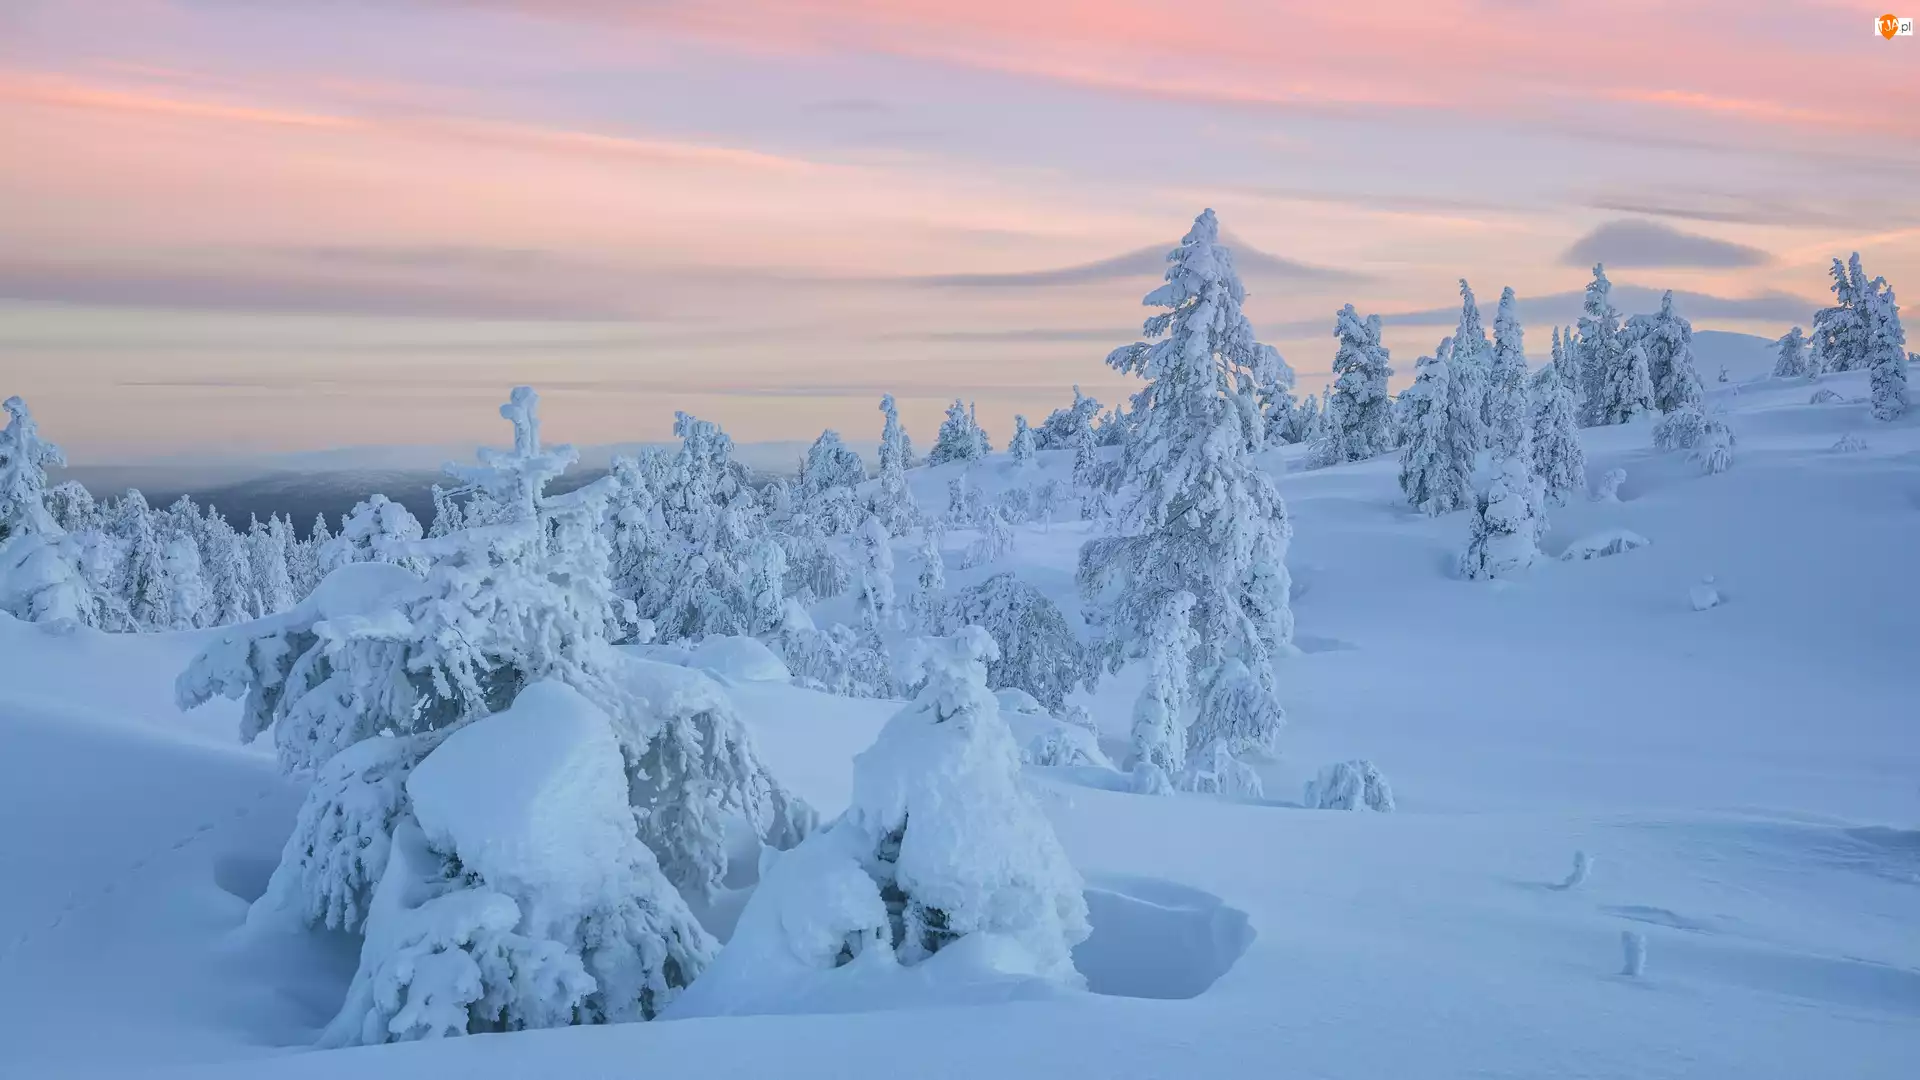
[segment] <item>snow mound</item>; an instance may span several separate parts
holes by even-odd
[[[341,566],[322,579],[313,592],[300,606],[309,610],[320,619],[344,618],[386,611],[393,607],[392,598],[419,588],[422,584],[421,578],[398,565],[378,562],[364,562]]]
[[[787,665],[762,642],[749,636],[713,635],[704,639],[690,651],[684,664],[736,681],[787,683],[792,677]]]
[[[1561,556],[1562,561],[1582,561],[1611,556],[1646,546],[1651,542],[1644,537],[1627,529],[1616,528],[1586,535],[1570,543]]]
[[[1074,962],[1094,994],[1151,999],[1188,999],[1200,996],[1233,967],[1257,936],[1247,915],[1210,893],[1157,879],[1116,877],[1091,880],[1085,891],[1092,933],[1073,952]]]
[[[1721,595],[1715,587],[1712,578],[1708,577],[1698,584],[1691,587],[1689,591],[1689,601],[1694,611],[1704,611],[1719,605],[1722,601]]]

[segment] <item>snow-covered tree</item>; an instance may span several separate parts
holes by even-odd
[[[265,615],[287,610],[294,602],[288,551],[291,527],[284,519],[274,515],[267,523],[253,522],[248,538],[253,580],[259,596],[260,614]]]
[[[878,518],[869,516],[863,524],[857,537],[859,554],[859,592],[855,600],[863,626],[892,628],[898,621],[893,577],[895,568],[890,535]]]
[[[1529,435],[1532,471],[1547,499],[1557,505],[1564,504],[1570,495],[1585,490],[1586,460],[1577,429],[1576,413],[1571,388],[1560,379],[1561,365],[1549,363],[1534,377],[1532,388],[1532,411]]]
[[[1678,409],[1698,406],[1703,399],[1704,390],[1695,366],[1692,349],[1692,328],[1690,322],[1673,311],[1673,293],[1669,289],[1663,295],[1659,312],[1652,315],[1637,315],[1628,320],[1624,333],[1629,349],[1636,346],[1642,349],[1646,358],[1648,378],[1652,388],[1652,407],[1663,413],[1670,413]]]
[[[37,424],[23,399],[14,395],[0,404],[8,419],[7,427],[0,429],[0,543],[15,535],[57,536],[61,531],[47,507],[47,468],[65,465],[65,458],[58,447],[40,436]]]
[[[1072,389],[1074,397],[1071,407],[1054,410],[1035,432],[1036,449],[1046,450],[1075,449],[1083,437],[1092,433],[1095,421],[1100,411],[1100,402],[1084,394],[1076,384]]]
[[[789,596],[778,633],[770,645],[787,665],[796,685],[840,696],[863,698],[892,697],[897,692],[888,655],[878,647],[874,634],[863,636],[841,623],[821,631],[797,600]]]
[[[402,566],[417,573],[421,567],[409,552],[409,543],[424,538],[424,533],[416,518],[403,506],[380,494],[375,494],[354,506],[343,520],[340,532],[321,549],[318,556],[323,575],[341,566],[361,562],[384,562]]]
[[[1396,808],[1391,786],[1373,762],[1363,759],[1334,763],[1321,769],[1314,780],[1307,782],[1303,804],[1312,809],[1390,812]]]
[[[1410,504],[1429,516],[1438,516],[1466,506],[1471,499],[1477,422],[1476,404],[1456,391],[1451,375],[1452,338],[1443,339],[1433,356],[1422,356],[1415,364],[1415,383],[1401,395],[1411,401],[1407,417],[1408,439],[1402,449],[1399,483]]]
[[[945,564],[941,548],[942,534],[937,526],[929,525],[923,532],[921,546],[916,557],[918,569],[915,586],[907,601],[909,630],[923,636],[936,633],[946,598]]]
[[[947,411],[946,418],[939,430],[935,444],[926,459],[931,466],[953,461],[970,462],[984,457],[987,451],[986,437],[977,424],[973,409],[957,398]]]
[[[431,486],[430,492],[434,509],[433,518],[425,534],[430,538],[438,538],[460,530],[465,527],[464,514],[461,503],[456,499],[456,489],[450,489],[436,483]]]
[[[1616,364],[1606,371],[1606,379],[1596,387],[1600,396],[1595,401],[1595,415],[1602,426],[1627,423],[1651,410],[1653,392],[1645,346],[1637,342],[1625,345]]]
[[[78,481],[68,480],[47,489],[44,503],[56,526],[66,533],[77,533],[100,529],[104,524],[99,505],[87,488]]]
[[[1901,417],[1909,403],[1908,377],[1909,355],[1904,347],[1906,339],[1894,293],[1876,278],[1868,312],[1869,335],[1865,366],[1870,370],[1871,414],[1878,421],[1891,421]]]
[[[1460,561],[1461,576],[1471,579],[1501,577],[1529,567],[1538,557],[1538,521],[1532,495],[1533,480],[1523,457],[1515,456],[1496,461],[1493,473],[1485,487],[1476,494],[1468,546]]]
[[[912,527],[920,519],[919,509],[906,481],[905,471],[913,465],[912,442],[900,422],[893,395],[884,395],[879,407],[885,417],[878,455],[877,485],[870,501],[871,509],[892,532],[898,533]]]
[[[1730,468],[1737,440],[1731,428],[1721,418],[1708,418],[1697,441],[1692,448],[1692,458],[1709,475],[1723,472]]]
[[[254,574],[254,566],[247,538],[240,535],[210,506],[202,524],[204,559],[214,609],[209,624],[224,626],[245,622],[261,615],[258,600],[260,593]],[[313,556],[319,559],[319,551],[315,550]]]
[[[1495,338],[1487,373],[1484,416],[1487,426],[1487,448],[1494,458],[1518,458],[1526,461],[1529,432],[1528,385],[1527,362],[1513,288],[1503,288],[1495,321]]]
[[[1837,257],[1832,262],[1831,273],[1836,303],[1817,312],[1813,321],[1811,357],[1814,373],[1826,371],[1842,372],[1864,367],[1870,346],[1871,330],[1871,301],[1875,291],[1873,283],[1863,272],[1858,251],[1854,252],[1844,265]]]
[[[1143,793],[1163,793],[1171,790],[1171,780],[1182,773],[1186,762],[1188,706],[1192,691],[1191,659],[1200,642],[1192,627],[1193,594],[1181,591],[1165,595],[1149,629],[1148,678],[1134,705],[1131,729],[1131,756],[1129,766],[1134,775],[1136,789]]]
[[[1391,406],[1386,385],[1392,374],[1388,350],[1380,343],[1380,320],[1376,314],[1361,319],[1350,303],[1337,314],[1334,333],[1339,343],[1333,363],[1334,383],[1325,407],[1327,435],[1323,452],[1316,452],[1316,460],[1327,465],[1362,460],[1393,450]]]
[[[1463,401],[1471,404],[1471,414],[1475,422],[1472,434],[1476,451],[1485,446],[1490,419],[1487,403],[1492,351],[1473,292],[1465,278],[1459,280],[1462,311],[1455,333],[1449,363],[1453,393]]]
[[[1258,441],[1238,428],[1253,421],[1237,404],[1239,386],[1266,382],[1279,354],[1258,342],[1241,308],[1245,295],[1228,250],[1218,244],[1218,219],[1207,209],[1168,259],[1166,283],[1145,298],[1148,305],[1168,309],[1146,320],[1146,340],[1113,351],[1108,365],[1148,381],[1133,399],[1137,425],[1124,446],[1119,467],[1121,501],[1102,534],[1082,546],[1077,574],[1089,618],[1099,633],[1097,647],[1112,666],[1150,651],[1155,625],[1177,592],[1193,596],[1189,620],[1198,644],[1190,650],[1189,677],[1197,688],[1210,688],[1236,659],[1252,672],[1263,694],[1275,697],[1274,659],[1291,649],[1293,624],[1285,559],[1292,532],[1284,503],[1268,476],[1254,466],[1246,449]]]
[[[1074,447],[1075,453],[1071,483],[1080,503],[1080,517],[1086,521],[1099,516],[1105,501],[1106,478],[1096,434],[1091,427],[1085,427],[1078,433]]]
[[[1778,351],[1776,362],[1772,373],[1774,377],[1789,378],[1807,377],[1814,374],[1806,338],[1801,327],[1796,326],[1776,341]]]
[[[1618,397],[1623,384],[1629,394],[1635,389],[1632,379],[1621,379],[1629,364],[1628,351],[1621,330],[1620,315],[1612,303],[1610,282],[1605,274],[1603,265],[1596,264],[1593,279],[1586,288],[1577,341],[1573,349],[1580,375],[1579,388],[1582,426],[1595,426],[1625,421],[1611,418],[1619,414]]]
[[[865,470],[859,456],[844,444],[838,432],[830,429],[824,431],[809,448],[800,474],[800,492],[803,499],[816,499],[832,488],[853,489],[865,481]]]
[[[966,551],[965,564],[968,568],[989,565],[1010,555],[1014,548],[1014,535],[1002,510],[997,506],[986,511],[979,520],[979,535]]]
[[[1015,433],[1009,445],[1009,453],[1015,465],[1023,469],[1031,467],[1034,461],[1036,447],[1033,433],[1029,427],[1024,415],[1015,415]]]
[[[150,628],[168,630],[186,630],[205,625],[208,619],[206,612],[210,599],[207,583],[202,573],[198,546],[191,534],[179,529],[169,529],[159,539],[161,558],[165,567],[166,580],[164,621]]]
[[[1063,708],[1067,694],[1076,686],[1096,679],[1098,668],[1058,607],[1034,586],[1005,571],[992,576],[975,586],[959,591],[943,603],[930,633],[955,633],[970,625],[983,628],[995,641],[997,656],[987,661],[987,685],[992,689],[1016,688],[1029,694],[1049,711]]]

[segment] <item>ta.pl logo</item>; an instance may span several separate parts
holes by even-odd
[[[1897,36],[1910,36],[1914,33],[1913,18],[1904,18],[1889,14],[1885,14],[1878,17],[1875,29],[1877,34],[1889,40]]]

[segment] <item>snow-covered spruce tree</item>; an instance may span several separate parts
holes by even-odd
[[[1337,314],[1334,332],[1339,343],[1333,365],[1335,381],[1326,405],[1328,435],[1316,459],[1327,465],[1366,459],[1393,450],[1391,405],[1386,388],[1392,373],[1388,350],[1380,343],[1380,320],[1376,314],[1361,319],[1350,303]]]
[[[217,695],[243,699],[241,733],[247,741],[269,731],[287,769],[308,773],[349,747],[368,740],[435,736],[507,707],[528,684],[551,678],[573,687],[613,719],[640,838],[653,848],[670,879],[690,897],[708,893],[724,876],[728,858],[727,818],[740,819],[771,846],[790,846],[811,824],[810,812],[770,778],[719,687],[695,671],[628,658],[610,647],[619,607],[605,570],[609,547],[602,530],[610,482],[601,480],[563,496],[546,497],[540,489],[554,462],[571,456],[570,448],[541,449],[532,394],[517,394],[508,413],[516,428],[516,451],[487,456],[464,475],[502,517],[494,523],[411,545],[429,567],[424,581],[396,565],[366,564],[338,571],[292,610],[232,629],[215,638],[177,681],[181,707],[191,708]],[[332,795],[317,787],[315,795],[349,818],[361,813],[345,802],[347,785]],[[286,852],[296,863],[332,857],[308,844]],[[343,835],[362,836],[369,828],[362,813]],[[288,871],[308,881],[313,873],[298,865]],[[389,805],[369,795],[365,806]]]
[[[322,1045],[389,1042],[482,1032],[652,1019],[709,964],[717,948],[636,835],[611,717],[569,685],[539,681],[524,689],[509,709],[454,732],[412,769],[404,782],[413,820],[399,826],[368,917],[360,964],[344,1006],[322,1037]]]
[[[958,591],[942,604],[930,633],[955,633],[969,626],[979,626],[993,638],[998,656],[987,661],[987,686],[995,690],[1014,688],[1025,691],[1049,711],[1060,710],[1073,687],[1096,680],[1099,669],[1058,607],[1036,588],[1007,571],[992,576],[970,588]]]
[[[893,628],[898,624],[893,576],[895,568],[890,535],[878,518],[870,515],[861,527],[857,537],[859,557],[858,593],[855,599],[863,628]]]
[[[119,557],[112,576],[112,587],[118,602],[127,611],[133,627],[142,630],[163,630],[170,626],[171,585],[164,553],[163,539],[157,532],[155,515],[138,489],[130,489],[115,502],[108,514],[107,532],[113,537]]]
[[[782,615],[781,627],[770,645],[787,665],[796,685],[844,697],[868,698],[891,697],[897,692],[887,653],[876,648],[876,635],[863,636],[842,623],[822,631],[795,597],[789,597]]]
[[[940,624],[940,614],[946,599],[945,565],[942,550],[942,533],[936,524],[930,524],[923,530],[921,546],[916,556],[917,570],[915,586],[907,601],[907,628],[917,635],[924,636],[936,633]]]
[[[1596,401],[1596,415],[1602,425],[1625,424],[1650,411],[1652,406],[1652,389],[1646,349],[1640,342],[1625,345],[1616,364],[1606,372],[1607,379],[1596,388],[1600,396]]]
[[[1733,432],[1723,419],[1711,417],[1706,420],[1699,437],[1692,448],[1691,457],[1709,475],[1723,472],[1730,468],[1733,461],[1733,453],[1737,440]]]
[[[1074,447],[1075,454],[1071,481],[1073,490],[1079,502],[1081,520],[1090,520],[1099,517],[1105,504],[1106,479],[1097,436],[1091,427],[1085,427],[1078,433]]]
[[[1573,349],[1580,376],[1579,389],[1581,426],[1597,426],[1624,421],[1607,418],[1612,415],[1607,404],[1613,397],[1609,390],[1620,381],[1621,372],[1628,366],[1627,348],[1621,333],[1620,315],[1611,300],[1611,285],[1601,264],[1596,264],[1593,279],[1586,288],[1577,341]]]
[[[43,502],[58,528],[67,533],[77,533],[100,529],[104,523],[99,505],[87,488],[78,481],[68,480],[48,488]]]
[[[1660,310],[1652,315],[1636,315],[1628,320],[1624,334],[1630,348],[1638,345],[1646,355],[1648,378],[1652,388],[1652,408],[1664,413],[1700,405],[1705,393],[1693,359],[1691,323],[1673,311],[1673,292],[1668,290],[1663,294]]]
[[[434,509],[433,518],[426,531],[427,538],[438,538],[460,530],[465,526],[462,506],[456,499],[454,490],[436,483],[431,486],[430,493]]]
[[[1870,304],[1868,345],[1865,365],[1870,370],[1871,414],[1878,421],[1891,421],[1900,417],[1909,405],[1908,373],[1909,355],[1904,347],[1906,339],[1894,293],[1877,280]]]
[[[811,500],[817,499],[830,489],[839,488],[853,489],[865,481],[865,469],[858,455],[844,444],[838,432],[830,429],[824,431],[809,448],[802,467],[799,483],[801,498]]]
[[[1827,371],[1842,372],[1865,367],[1871,332],[1869,323],[1873,286],[1861,266],[1859,252],[1854,252],[1846,263],[1835,257],[1830,270],[1836,303],[1817,312],[1813,320],[1811,362],[1815,373]]]
[[[1495,338],[1487,373],[1485,418],[1487,423],[1487,448],[1494,458],[1518,458],[1524,462],[1528,460],[1529,413],[1527,362],[1513,288],[1503,288],[1495,321]]]
[[[1091,433],[1100,409],[1100,402],[1084,394],[1076,384],[1072,389],[1074,397],[1071,406],[1053,411],[1035,432],[1036,449],[1059,450],[1076,448],[1083,436]]]
[[[76,536],[68,534],[49,507],[46,468],[65,464],[60,448],[42,438],[23,399],[11,396],[0,407],[8,414],[8,425],[0,431],[0,610],[26,621],[75,623],[114,629],[124,628],[119,606],[105,580],[109,575],[98,563],[111,559],[98,533]],[[80,524],[79,499],[71,499],[77,507],[67,515]],[[91,496],[83,504],[91,512]]]
[[[62,532],[47,507],[47,468],[63,466],[66,460],[58,447],[40,436],[37,424],[23,399],[13,395],[0,404],[0,411],[7,413],[8,423],[0,432],[0,543],[16,535],[54,536]]]
[[[1559,379],[1560,365],[1549,363],[1534,377],[1532,385],[1532,410],[1529,434],[1531,469],[1547,500],[1555,505],[1564,505],[1571,495],[1586,490],[1586,460],[1578,432],[1573,398],[1570,388]]]
[[[257,602],[260,592],[254,577],[253,563],[247,539],[239,534],[210,506],[202,524],[207,554],[205,558],[214,608],[210,624],[224,626],[245,622],[261,615]]]
[[[1024,415],[1015,416],[1015,433],[1009,445],[1009,453],[1015,466],[1024,469],[1030,468],[1034,462],[1036,448],[1034,436]]]
[[[973,411],[957,398],[947,411],[946,418],[939,430],[935,445],[926,457],[929,465],[938,465],[953,461],[970,462],[985,456],[985,440],[975,421]]]
[[[1492,351],[1474,295],[1467,281],[1463,278],[1459,282],[1463,310],[1453,338],[1453,347],[1449,362],[1453,394],[1472,406],[1471,413],[1475,423],[1472,433],[1476,450],[1485,448],[1490,419],[1488,408],[1488,392]]]
[[[1529,567],[1539,556],[1537,545],[1538,521],[1532,495],[1533,480],[1524,457],[1515,456],[1497,460],[1486,485],[1476,496],[1468,546],[1460,561],[1460,574],[1468,579],[1501,577]]]
[[[905,473],[913,464],[912,442],[900,422],[893,395],[884,395],[879,406],[885,418],[878,453],[877,485],[870,499],[870,508],[893,533],[901,533],[914,526],[920,518],[920,511],[907,483]]]
[[[787,1011],[845,983],[819,981],[839,967],[857,967],[861,984],[899,1001],[958,985],[1005,985],[1009,977],[1077,988],[1083,983],[1071,960],[1072,948],[1090,934],[1082,881],[1067,859],[1044,813],[1024,788],[1018,748],[994,697],[982,683],[982,660],[994,649],[990,638],[975,628],[954,637],[920,642],[915,661],[923,676],[915,700],[890,720],[871,747],[856,757],[850,808],[833,824],[774,862],[748,902],[726,949],[676,1007],[676,1015],[709,1015],[741,1009]],[[938,955],[940,963],[905,972]]]
[[[1120,455],[1120,502],[1101,535],[1082,545],[1077,576],[1099,651],[1111,668],[1147,653],[1170,597],[1183,591],[1194,597],[1189,620],[1199,644],[1191,650],[1189,678],[1204,694],[1236,659],[1252,672],[1263,695],[1275,697],[1274,659],[1291,649],[1293,626],[1285,559],[1292,532],[1284,503],[1269,477],[1253,465],[1246,448],[1254,441],[1236,427],[1251,421],[1236,403],[1239,384],[1265,382],[1278,354],[1257,342],[1241,307],[1245,295],[1228,250],[1218,244],[1218,219],[1207,209],[1169,257],[1165,284],[1146,296],[1146,304],[1167,309],[1145,321],[1146,340],[1114,350],[1108,365],[1148,381],[1134,397],[1136,424]],[[1278,718],[1278,705],[1261,715]]]
[[[1808,349],[1808,344],[1802,328],[1797,325],[1776,341],[1777,358],[1771,375],[1778,378],[1794,378],[1807,377],[1814,374]]]
[[[1407,440],[1402,450],[1399,484],[1410,505],[1430,516],[1438,516],[1468,505],[1471,499],[1477,422],[1469,422],[1468,410],[1474,405],[1454,390],[1451,365],[1452,339],[1443,339],[1433,356],[1420,358],[1415,365],[1415,383],[1401,394],[1410,401],[1407,417]]]
[[[319,553],[319,562],[323,575],[341,566],[361,562],[382,562],[400,565],[411,572],[419,573],[422,567],[408,552],[410,542],[423,539],[424,533],[417,519],[403,506],[380,494],[375,494],[354,506],[343,520],[339,534],[331,539]]]
[[[288,555],[289,526],[278,516],[273,516],[266,524],[253,520],[248,537],[248,541],[253,580],[259,596],[260,614],[264,615],[286,610],[294,603]]]

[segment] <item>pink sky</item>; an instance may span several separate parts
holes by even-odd
[[[265,4],[215,0],[28,0],[0,13],[0,391],[22,393],[77,460],[498,438],[491,406],[514,381],[543,387],[553,431],[583,443],[661,439],[676,408],[718,419],[743,440],[807,438],[826,425],[869,439],[879,392],[894,391],[923,439],[950,395],[975,396],[995,432],[1059,404],[1076,381],[1110,398],[1124,386],[1099,361],[1136,331],[1153,261],[1116,257],[1173,244],[1197,210],[1212,205],[1244,251],[1254,321],[1315,390],[1332,354],[1331,313],[1346,302],[1391,316],[1448,307],[1462,275],[1490,302],[1507,283],[1526,297],[1535,353],[1587,275],[1583,257],[1605,257],[1617,284],[1678,290],[1696,325],[1776,335],[1820,303],[1827,260],[1855,249],[1897,288],[1920,274],[1920,43],[1871,35],[1872,11],[1836,3],[1582,4],[1497,0],[1390,3],[768,0],[704,4],[583,0]],[[1402,371],[1445,330],[1430,314],[1389,321],[1388,342]]]

